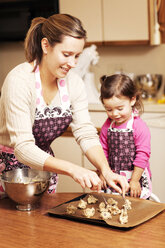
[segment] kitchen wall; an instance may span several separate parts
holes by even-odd
[[[23,42],[0,42],[0,89],[6,76],[9,71],[14,67],[20,63],[23,63],[21,62],[25,61],[24,50],[24,46]]]
[[[117,71],[123,71],[129,73],[139,74],[148,73],[159,73],[164,75],[165,77],[165,44],[158,46],[131,46],[121,47],[123,46],[113,47],[108,46],[104,47],[98,47],[97,51],[99,52],[100,58],[99,62],[96,66],[92,66],[91,70],[95,73],[95,77],[97,86],[99,87],[100,86],[99,79],[103,74],[107,74],[105,75],[111,74]]]
[[[125,46],[127,47],[121,46],[113,47],[109,46],[101,47],[97,47],[97,50],[100,56],[99,63],[96,65],[91,67],[91,71],[95,73],[96,85],[98,89],[100,84],[98,79],[104,74],[110,74],[115,72],[121,70],[125,72],[132,72],[136,74],[151,73],[160,73],[165,75],[165,44],[158,46]],[[23,42],[1,42],[0,45],[0,89],[2,85],[6,75],[13,67],[22,62],[25,61],[24,51],[24,47]]]

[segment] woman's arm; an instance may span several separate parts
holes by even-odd
[[[101,181],[96,172],[83,168],[70,162],[66,161],[50,156],[50,157],[46,159],[44,166],[44,170],[52,172],[66,175],[70,176],[78,183],[84,188],[86,187],[90,188],[94,187],[97,191],[100,191],[101,189]]]
[[[7,146],[14,148],[14,153],[17,159],[22,163],[38,170],[42,170],[45,161],[50,155],[43,151],[35,145],[35,140],[32,132],[32,128],[34,121],[35,110],[36,106],[35,81],[34,73],[32,73],[32,67],[27,63],[23,63],[14,68],[8,75],[5,80],[2,87],[1,96],[1,104],[0,108],[1,112],[0,125],[0,143]]]

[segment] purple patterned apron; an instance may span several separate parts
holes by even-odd
[[[132,130],[134,117],[132,114],[132,118],[128,121],[126,129],[121,129],[113,128],[114,121],[112,121],[108,130],[107,137],[108,142],[109,158],[109,164],[112,170],[116,173],[126,176],[126,177],[128,181],[129,182],[131,178],[134,166],[133,163],[134,160],[136,155],[136,151],[133,134],[133,128]],[[145,169],[140,180],[140,182],[142,189],[140,198],[147,199],[151,194],[151,181],[148,170],[146,169]],[[114,189],[110,188],[111,191],[115,193]],[[106,191],[109,192],[109,189]]]
[[[53,152],[50,146],[52,142],[64,132],[72,121],[72,113],[71,113],[69,97],[66,83],[64,79],[60,79],[57,81],[59,93],[60,94],[61,106],[56,107],[52,105],[47,106],[43,98],[42,93],[42,88],[40,76],[39,68],[38,66],[35,72],[37,101],[36,104],[35,119],[32,130],[35,140],[35,144],[44,151],[48,153],[53,156]],[[0,145],[0,173],[3,171],[14,170],[12,169],[20,168],[29,167],[19,162],[15,157],[13,149],[5,146]],[[50,180],[50,185],[47,193],[55,193],[58,179],[57,174],[53,174]],[[3,190],[0,184],[0,192],[4,191]],[[3,193],[0,193],[2,197]]]

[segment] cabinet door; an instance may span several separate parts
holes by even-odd
[[[80,148],[73,137],[59,137],[53,142],[51,147],[52,147],[54,153],[57,158],[71,162],[80,166],[82,166],[82,153]],[[65,175],[59,175],[59,182],[57,188],[57,192],[83,192],[83,190],[81,186],[77,183],[70,177]]]
[[[148,41],[149,39],[149,35],[148,26],[149,28],[148,19],[148,0],[103,0],[103,17],[104,37],[104,41],[139,41]]]
[[[152,187],[153,193],[155,193],[159,198],[162,203],[165,203],[165,195],[164,191],[165,187],[165,154],[164,149],[165,133],[165,129],[163,128],[150,127],[151,135],[151,156],[150,161],[152,176]]]
[[[152,176],[152,189],[153,193],[157,195],[162,203],[165,203],[165,196],[164,192],[165,184],[165,154],[164,150],[165,132],[164,124],[165,114],[163,113],[156,113],[152,112],[154,113],[145,113],[142,115],[142,119],[146,122],[150,130],[151,134],[151,151],[150,164]]]
[[[59,3],[59,7],[60,13],[65,13],[70,14],[78,18],[82,21],[84,27],[87,32],[87,41],[90,42],[101,42],[102,40],[102,25],[101,6],[101,0],[60,0]]]
[[[163,1],[159,0],[158,3],[157,10],[158,8],[158,19],[160,27],[161,39],[161,43],[165,43],[165,1]]]

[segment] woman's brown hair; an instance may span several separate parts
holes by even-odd
[[[40,64],[42,57],[43,52],[42,51],[41,45],[41,41],[44,37],[48,39],[49,43],[52,47],[57,43],[61,43],[63,39],[64,36],[69,36],[80,39],[83,38],[86,40],[86,32],[83,27],[81,21],[77,18],[67,14],[55,14],[47,18],[39,17],[37,17],[33,19],[30,27],[27,33],[25,40],[25,54],[26,58],[29,63],[34,61],[35,60],[36,60],[36,64]]]
[[[108,99],[113,97],[114,96],[119,98],[122,96],[128,97],[130,100],[134,97],[136,97],[136,101],[134,106],[133,107],[134,111],[136,108],[139,112],[139,114],[142,114],[143,112],[143,105],[141,97],[141,93],[137,88],[134,81],[132,80],[131,79],[131,78],[124,74],[116,74],[109,76],[105,76],[105,75],[100,78],[101,86],[101,91],[100,98],[103,104],[104,104],[104,99]]]

